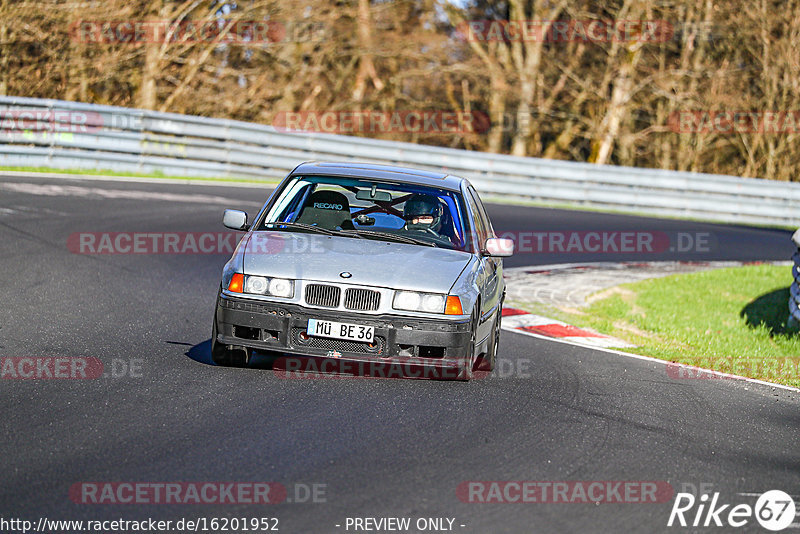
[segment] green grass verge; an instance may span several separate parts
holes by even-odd
[[[0,172],[5,171],[39,173],[50,173],[80,175],[121,177],[154,178],[159,179],[224,182],[250,183],[261,184],[275,184],[279,183],[280,179],[264,178],[264,179],[241,177],[192,177],[172,175],[168,175],[161,172],[143,173],[122,172],[109,170],[83,169],[63,169],[40,167],[20,167],[0,166]]]
[[[753,265],[677,275],[623,285],[595,294],[589,307],[555,314],[573,324],[589,327],[634,343],[638,346],[628,351],[662,359],[792,386],[800,387],[800,335],[796,326],[787,324],[788,315],[789,285],[792,281],[791,266]]]

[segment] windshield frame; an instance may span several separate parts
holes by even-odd
[[[439,187],[411,182],[396,181],[366,176],[355,176],[335,174],[325,174],[316,172],[308,174],[289,174],[272,193],[251,227],[251,231],[285,231],[277,229],[262,228],[268,217],[275,209],[283,197],[302,180],[309,179],[330,181],[331,184],[342,187],[341,181],[383,185],[398,188],[408,187],[414,189],[428,190],[438,196],[446,195],[451,196],[454,201],[456,213],[452,215],[457,217],[461,224],[458,230],[462,235],[463,246],[439,247],[444,250],[449,250],[474,254],[475,250],[471,220],[472,215],[466,202],[463,191],[459,188]],[[376,229],[371,227],[360,228],[365,230]],[[376,230],[383,231],[387,230],[382,228]],[[379,240],[372,237],[368,239]],[[385,242],[398,242],[386,240]]]

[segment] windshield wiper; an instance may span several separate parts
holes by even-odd
[[[391,239],[400,242],[411,244],[417,244],[426,246],[439,247],[433,242],[427,241],[406,236],[384,232],[368,230],[342,230],[342,232],[352,235],[362,234],[368,236],[381,237]]]
[[[276,222],[267,222],[263,223],[263,227],[270,226],[285,226],[291,228],[297,228],[311,231],[326,235],[343,235],[351,237],[360,237],[362,236],[346,233],[345,231],[333,230],[303,223],[275,221]]]

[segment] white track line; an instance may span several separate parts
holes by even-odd
[[[43,173],[32,171],[28,172],[22,171],[0,171],[0,176],[31,178],[43,178],[123,182],[140,183],[173,184],[218,186],[231,187],[256,188],[256,189],[273,188],[281,181],[277,179],[273,180],[267,179],[263,182],[240,182],[209,179],[210,180],[200,179],[172,177],[168,178],[156,178],[125,176],[95,175],[60,173]]]
[[[782,389],[793,392],[800,393],[800,389],[790,386],[772,383],[756,379],[726,373],[697,367],[684,364],[679,364],[647,356],[640,355],[602,347],[592,347],[566,339],[549,337],[542,335],[502,325],[502,329],[507,331],[529,336],[539,339],[555,342],[626,357],[666,365],[676,365],[681,367],[705,372],[712,375],[734,380],[747,382]]]

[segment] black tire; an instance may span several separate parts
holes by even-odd
[[[487,372],[492,372],[495,368],[501,330],[502,313],[498,310],[498,315],[495,321],[491,341],[490,341],[487,353],[480,358],[477,370]]]
[[[213,323],[211,341],[211,356],[212,360],[216,365],[234,367],[246,367],[249,362],[249,351],[244,347],[230,347],[222,344],[217,341],[217,326],[215,317]]]
[[[474,363],[473,361],[475,349],[477,328],[478,324],[478,317],[474,312],[471,322],[471,336],[468,345],[468,351],[465,357],[463,367],[458,375],[458,380],[465,381],[471,380],[473,376],[473,367]]]

